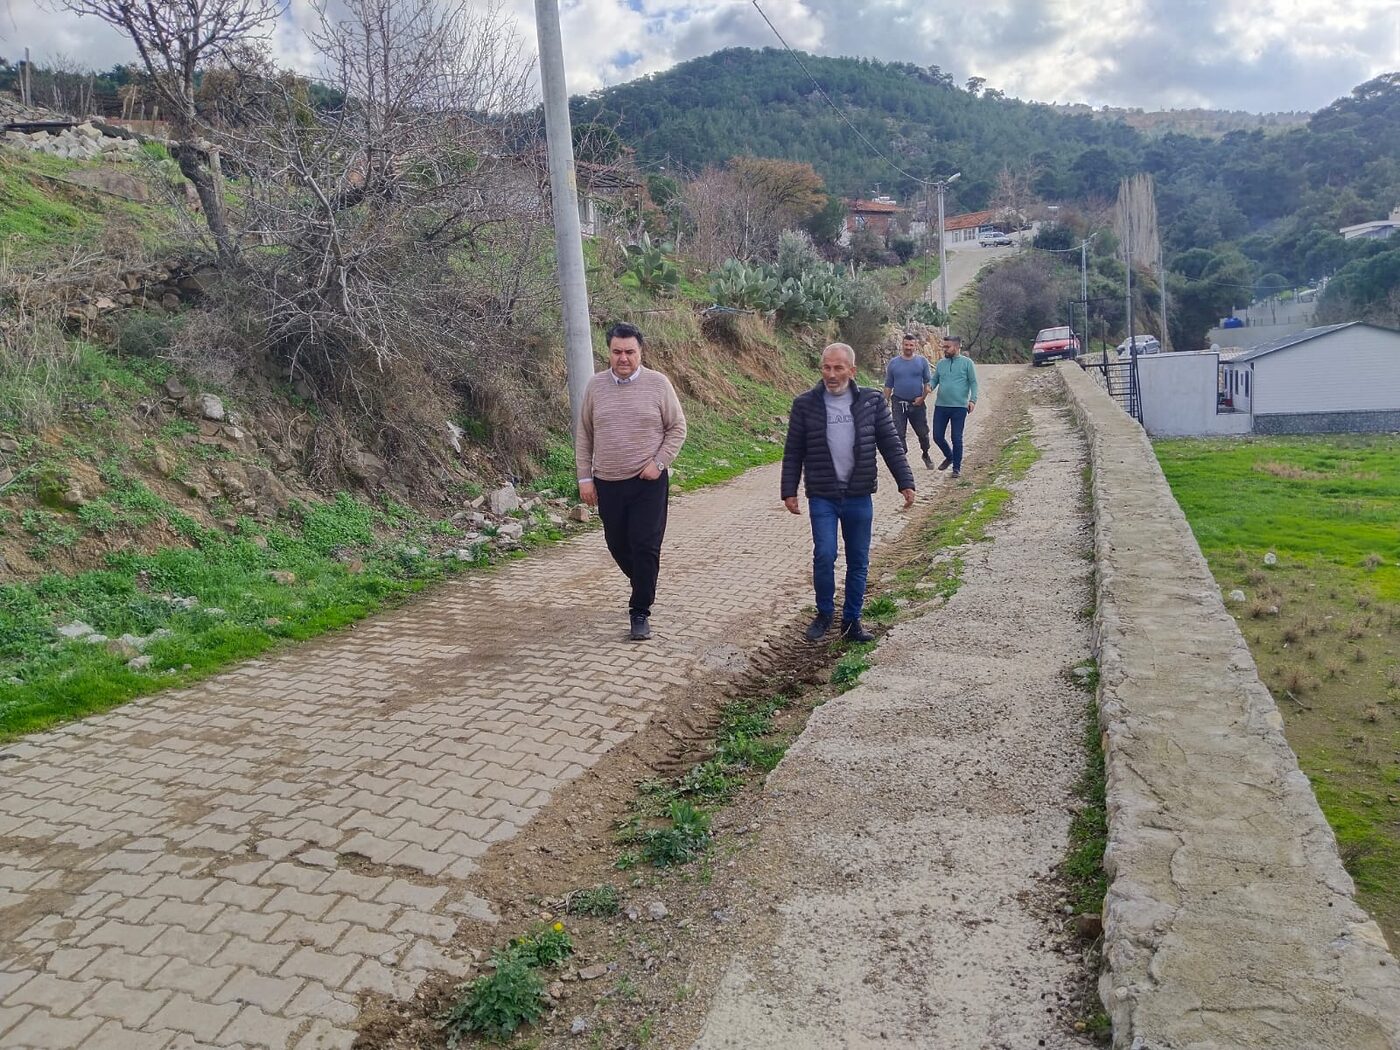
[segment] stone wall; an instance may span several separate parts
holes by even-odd
[[[11,146],[74,160],[88,160],[107,155],[132,158],[141,152],[141,143],[134,137],[88,121],[67,127],[33,131],[5,130],[0,140]]]
[[[1142,432],[1080,368],[1058,366],[1092,449],[1097,577],[1095,643],[1100,669],[1099,709],[1106,757],[1109,840],[1105,863],[1111,881],[1104,914],[1104,959],[1100,993],[1113,1022],[1113,1046],[1135,1050],[1395,1050],[1400,1047],[1400,971],[1377,926],[1353,900],[1354,886],[1339,860],[1335,839],[1283,734],[1281,718]]]
[[[1254,433],[1261,435],[1354,433],[1377,433],[1400,432],[1400,411],[1357,411],[1351,412],[1293,413],[1256,414],[1252,417]]]

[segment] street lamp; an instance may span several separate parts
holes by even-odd
[[[948,300],[946,251],[945,246],[945,221],[944,198],[946,187],[961,176],[959,171],[944,179],[936,181],[938,197],[939,245],[940,269],[940,306],[945,315],[944,336],[948,334],[949,305]]]

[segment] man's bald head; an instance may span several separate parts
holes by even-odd
[[[856,372],[856,357],[853,348],[847,344],[838,342],[828,345],[823,352],[821,362],[823,382],[828,392],[833,395],[840,394],[846,391]]]

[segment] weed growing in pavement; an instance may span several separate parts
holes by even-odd
[[[831,683],[844,691],[854,687],[859,678],[871,665],[869,657],[875,646],[874,642],[851,645],[837,662],[831,677]]]
[[[550,926],[541,926],[512,941],[507,948],[495,951],[492,956],[493,971],[459,988],[459,997],[438,1019],[440,1029],[445,1033],[449,1047],[456,1047],[465,1036],[478,1035],[493,1041],[505,1041],[521,1027],[537,1020],[546,1010],[545,981],[537,971],[557,966],[573,952],[572,941],[563,924],[557,922]]]
[[[444,1032],[449,1047],[456,1047],[466,1036],[477,1035],[493,1041],[505,1041],[521,1027],[537,1020],[545,1013],[545,981],[525,959],[507,951],[494,954],[494,970],[462,987],[460,996],[439,1019],[439,1027]]]
[[[1071,821],[1069,852],[1061,867],[1070,902],[1076,914],[1101,915],[1107,888],[1107,877],[1102,864],[1107,842],[1105,757],[1102,748],[1096,698],[1098,675],[1097,662],[1085,661],[1080,666],[1092,667],[1092,674],[1079,682],[1090,694],[1085,720],[1084,741],[1086,765],[1075,791],[1082,803]]]
[[[712,803],[726,801],[738,788],[742,782],[740,778],[729,775],[729,763],[721,756],[717,756],[691,768],[680,780],[676,789],[679,794],[701,799]]]
[[[598,918],[610,917],[618,914],[621,907],[621,898],[618,889],[610,884],[602,884],[592,888],[577,890],[570,894],[566,901],[565,909],[566,913]]]
[[[892,619],[897,615],[898,607],[894,598],[888,595],[882,595],[866,604],[862,614],[865,619],[877,622],[884,622]]]
[[[552,925],[541,925],[528,934],[512,941],[509,950],[525,959],[533,968],[555,966],[573,954],[572,939],[562,923],[557,922]]]
[[[684,864],[694,859],[708,848],[711,840],[709,814],[682,799],[671,802],[669,809],[670,827],[642,829],[637,835],[641,858],[658,867],[669,867]]]

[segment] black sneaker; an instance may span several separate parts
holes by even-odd
[[[805,632],[805,636],[808,641],[815,642],[820,642],[832,625],[832,616],[819,613],[811,622]]]
[[[652,639],[648,616],[630,615],[630,630],[629,639],[633,641],[644,641]]]
[[[955,479],[960,478],[961,474],[960,468],[955,468],[952,472],[951,476]]]
[[[865,630],[860,620],[842,622],[841,636],[843,641],[860,643],[874,641],[874,636]]]
[[[937,468],[939,471],[946,470],[952,463],[951,458],[944,458]]]
[[[932,469],[934,466],[929,452],[927,450],[922,453],[922,461],[928,468]]]

